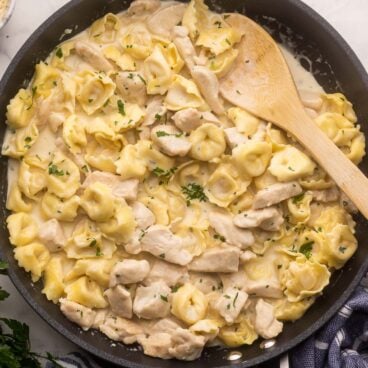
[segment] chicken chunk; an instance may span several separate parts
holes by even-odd
[[[103,309],[97,309],[96,311],[96,315],[93,323],[92,328],[97,329],[99,329],[100,325],[102,325],[104,322],[109,313],[109,309],[107,308]]]
[[[232,149],[238,146],[239,145],[244,144],[248,142],[248,138],[244,135],[238,131],[237,127],[234,127],[230,128],[224,129],[225,137],[228,144]]]
[[[139,342],[142,346],[145,354],[153,357],[157,357],[163,359],[170,359],[175,358],[188,361],[197,359],[201,353],[206,341],[203,336],[198,336],[186,329],[179,328],[170,333],[162,332],[155,333],[147,337],[143,337],[139,339]]]
[[[153,142],[157,145],[162,152],[170,156],[178,156],[183,157],[187,155],[190,150],[192,145],[188,139],[178,130],[174,126],[166,125],[158,125],[152,129],[151,134],[151,138]]]
[[[217,310],[221,316],[225,319],[226,322],[232,324],[236,320],[244,306],[248,298],[248,294],[245,292],[236,288],[232,287],[225,290],[221,296],[213,303],[213,308]]]
[[[144,282],[145,285],[149,285],[161,281],[170,286],[174,286],[180,284],[184,284],[188,278],[188,274],[186,268],[159,260],[155,260],[149,273]]]
[[[198,87],[203,96],[210,107],[216,114],[221,114],[225,111],[219,95],[219,83],[215,73],[208,69],[207,67],[197,65],[192,67],[191,72],[192,76]]]
[[[313,200],[320,202],[325,202],[323,203],[329,202],[338,201],[340,196],[340,192],[336,186],[331,187],[331,188],[323,190],[313,190],[312,192],[313,196]]]
[[[161,3],[160,0],[136,0],[131,3],[131,4],[127,11],[129,15],[142,15],[146,13],[152,13],[157,10],[160,6]]]
[[[171,338],[172,342],[172,346],[169,350],[169,352],[173,358],[187,361],[191,361],[199,358],[201,354],[206,341],[205,337],[196,335],[188,330],[180,328],[176,330],[173,334]]]
[[[108,315],[103,323],[99,327],[100,331],[106,335],[111,339],[115,341],[121,341],[126,344],[132,344],[136,342],[140,337],[144,336],[144,331],[143,327],[133,320],[117,317],[114,315]]]
[[[182,20],[186,6],[185,4],[175,4],[170,6],[164,7],[158,11],[153,14],[147,21],[147,26],[149,30],[153,33],[162,37],[166,39],[171,39],[172,35],[173,28]]]
[[[280,211],[275,207],[270,207],[262,209],[256,210],[251,210],[243,212],[235,216],[233,221],[235,225],[241,228],[254,228],[258,227],[266,231],[275,231],[279,230],[280,226],[283,224],[284,220]]]
[[[113,313],[120,317],[131,319],[133,315],[132,310],[132,298],[130,292],[120,285],[118,285],[113,288],[108,289],[104,292],[104,296],[106,296],[110,305],[111,309]]]
[[[146,230],[148,227],[152,226],[155,222],[156,221],[155,216],[150,210],[150,209],[140,202],[135,202],[132,207],[133,213],[137,226],[138,229]]]
[[[261,336],[266,339],[274,338],[280,334],[283,328],[283,323],[279,322],[275,317],[274,313],[274,309],[272,305],[265,302],[263,299],[258,300],[255,308],[256,314],[254,326],[257,333]]]
[[[71,321],[79,325],[83,330],[87,330],[92,327],[96,316],[96,312],[89,308],[77,303],[63,298],[64,299],[60,299],[60,308],[63,314]]]
[[[143,260],[126,259],[115,264],[111,271],[110,276],[110,282],[109,286],[113,287],[118,284],[131,284],[135,283],[140,282],[146,278],[150,271],[150,266],[147,260]]]
[[[240,264],[243,264],[251,260],[256,258],[257,257],[256,254],[249,250],[246,250],[240,254]]]
[[[178,329],[183,327],[183,323],[174,317],[170,316],[171,317],[160,319],[151,327],[149,332],[151,333],[164,332],[172,334],[173,332],[174,331]]]
[[[244,249],[250,246],[254,243],[254,239],[253,235],[250,231],[238,228],[233,223],[232,217],[229,215],[218,211],[214,211],[209,213],[209,221],[212,228],[220,235],[224,237],[227,243],[238,247]]]
[[[172,117],[172,119],[177,127],[182,131],[188,133],[196,129],[203,124],[207,123],[211,123],[217,125],[215,126],[220,126],[221,124],[220,120],[216,116],[210,112],[201,112],[196,109],[192,108],[188,108],[179,111],[175,113]]]
[[[216,274],[197,273],[191,272],[190,275],[190,282],[199,290],[204,294],[208,294],[214,291],[222,289],[222,283],[220,277]]]
[[[173,41],[179,52],[181,56],[185,62],[189,70],[191,70],[195,66],[195,62],[197,55],[194,47],[189,37],[189,33],[186,27],[182,26],[177,26],[173,28]]]
[[[144,80],[140,74],[135,72],[119,72],[116,77],[116,85],[122,97],[126,100],[132,103],[136,103],[142,106],[145,104],[147,97],[146,89],[146,85]]]
[[[298,182],[288,182],[284,183],[277,183],[263,189],[256,193],[253,204],[253,209],[259,209],[271,206],[279,203],[285,200],[300,194],[302,193],[302,189]]]
[[[238,272],[240,251],[239,248],[231,246],[227,246],[225,247],[219,247],[211,248],[203,253],[199,256],[194,258],[192,262],[188,266],[189,271],[207,272],[219,272],[223,273],[232,272]]]
[[[40,228],[39,235],[38,235],[41,242],[48,248],[50,252],[56,252],[61,250],[66,244],[66,239],[63,230],[57,219],[52,219],[42,224]]]
[[[138,342],[142,347],[145,355],[158,358],[165,359],[171,359],[172,355],[169,352],[172,342],[172,338],[170,333],[164,332],[158,332],[146,337],[141,337]]]
[[[95,45],[90,42],[84,41],[77,41],[75,44],[75,48],[76,54],[80,56],[83,60],[89,64],[95,69],[106,73],[113,70],[112,64],[104,57],[99,49]]]
[[[168,262],[184,266],[188,264],[192,261],[193,256],[185,247],[185,240],[182,238],[173,234],[168,227],[161,225],[152,225],[145,233],[141,240],[141,244],[142,250],[147,252]]]
[[[137,288],[135,297],[133,305],[133,311],[139,318],[150,319],[163,318],[167,316],[170,312],[170,306],[169,297],[171,290],[167,285],[162,282],[158,282],[152,284],[148,286],[140,286]]]
[[[163,100],[161,96],[155,96],[148,104],[146,110],[146,112],[144,120],[142,124],[143,127],[147,127],[152,125],[158,122],[160,122],[167,113],[167,109],[163,104]]]
[[[113,195],[119,198],[122,198],[128,201],[136,200],[138,194],[138,190],[139,180],[135,179],[121,180],[120,177],[111,173],[99,171],[95,171],[88,174],[82,185],[83,190],[95,182],[100,182],[104,184],[111,189]]]
[[[267,279],[251,280],[247,275],[245,271],[241,270],[238,272],[221,275],[221,279],[223,286],[224,290],[233,287],[243,291],[250,295],[254,295],[259,297],[272,298],[280,298],[284,295],[280,284],[278,280],[274,279]]]

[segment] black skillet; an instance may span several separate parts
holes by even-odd
[[[368,266],[367,245],[364,235],[368,229],[368,223],[361,216],[357,216],[357,237],[359,241],[359,247],[356,253],[343,269],[333,274],[330,285],[325,289],[324,293],[303,317],[294,323],[286,324],[274,347],[266,350],[260,349],[260,340],[249,347],[235,349],[242,353],[242,358],[234,362],[227,360],[230,349],[206,349],[200,359],[193,362],[165,361],[148,357],[136,349],[119,344],[112,346],[111,341],[97,331],[83,332],[74,324],[64,317],[57,306],[47,300],[41,293],[42,283],[32,285],[29,275],[18,267],[12,255],[12,248],[8,241],[5,219],[8,213],[5,206],[7,183],[7,160],[1,157],[0,164],[1,225],[0,230],[2,255],[10,264],[9,275],[19,291],[36,312],[53,327],[67,338],[82,348],[103,359],[124,367],[196,368],[233,367],[248,367],[268,361],[293,347],[308,337],[336,313],[357,285]],[[299,57],[303,66],[312,71],[320,84],[329,92],[341,91],[353,102],[364,132],[368,137],[368,102],[368,77],[363,67],[348,45],[324,19],[300,1],[295,0],[212,0],[210,6],[216,10],[230,12],[242,12],[253,18],[270,31],[277,41],[287,43]],[[0,83],[0,92],[1,142],[5,131],[5,113],[7,103],[21,87],[25,87],[33,74],[35,64],[46,57],[59,42],[66,28],[72,29],[72,33],[62,39],[73,36],[87,27],[95,20],[108,12],[118,12],[124,10],[131,1],[124,0],[73,0],[49,18],[29,39],[14,58]],[[367,174],[368,168],[368,158],[365,158],[360,168]]]

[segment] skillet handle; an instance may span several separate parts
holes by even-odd
[[[288,354],[287,353],[281,357],[280,360],[280,368],[288,368],[290,367],[289,362]]]

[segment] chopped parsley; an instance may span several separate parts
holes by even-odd
[[[163,253],[159,255],[160,258],[165,259],[165,253]]]
[[[161,300],[165,301],[163,302],[168,302],[168,297],[163,295],[160,295]]]
[[[84,165],[81,167],[82,171],[83,171],[88,173],[89,171],[89,169],[87,165]]]
[[[295,170],[290,166],[289,165],[288,170],[295,172]]]
[[[142,228],[139,236],[139,239],[137,240],[141,241],[146,234],[146,231],[144,230]]]
[[[31,90],[31,102],[30,106],[27,107],[27,110],[30,110],[32,108],[34,101],[34,97],[37,91],[38,86],[37,88],[37,86],[33,86]]]
[[[97,247],[96,250],[96,256],[99,257],[103,255],[103,253],[101,251],[100,247]]]
[[[178,290],[182,285],[178,284],[177,284],[171,287],[171,289],[172,293],[176,293]]]
[[[97,240],[95,239],[93,239],[90,244],[89,246],[93,247],[97,245]]]
[[[120,114],[124,116],[126,115],[125,109],[125,105],[124,105],[123,101],[119,100],[117,102],[118,109]]]
[[[55,164],[51,163],[50,162],[48,169],[48,171],[49,175],[62,176],[64,175],[64,171],[58,168]]]
[[[56,51],[55,55],[59,58],[62,58],[63,56],[63,52],[61,48],[59,47]]]
[[[140,80],[146,85],[147,84],[144,78],[139,74],[137,75]]]
[[[226,38],[225,40],[227,44],[231,46],[231,42]]]
[[[181,188],[182,192],[186,197],[188,204],[192,200],[198,200],[201,202],[205,202],[209,199],[208,198],[204,192],[204,190],[202,186],[196,183],[190,183],[186,186],[182,186]]]
[[[159,178],[159,185],[166,184],[168,183],[171,178],[175,173],[177,169],[177,167],[173,167],[167,170],[165,170],[159,167],[156,167],[152,172],[155,176]]]
[[[214,239],[219,240],[223,242],[226,242],[226,238],[223,236],[216,233],[216,235],[215,233],[214,236],[213,235]]]
[[[309,241],[301,245],[300,250],[299,248],[299,253],[300,253],[304,254],[307,259],[311,258],[312,252],[314,241]]]
[[[173,133],[173,134],[165,132],[166,131],[157,131],[156,134],[157,137],[162,137],[173,136],[178,138],[182,136],[183,135],[182,131],[181,133]],[[156,118],[158,114],[156,114],[155,119],[158,119]],[[160,118],[162,117],[159,114]]]
[[[238,297],[239,292],[237,292],[233,302],[233,307],[235,308],[236,301]]]
[[[303,200],[305,193],[302,193],[298,195],[293,197],[292,199],[292,203],[295,204],[296,204]]]
[[[339,247],[339,253],[340,251],[343,255],[344,254],[347,248],[348,247],[342,246]]]

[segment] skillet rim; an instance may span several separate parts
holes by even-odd
[[[356,288],[368,268],[368,256],[362,264],[349,285],[346,289],[330,308],[317,320],[305,330],[289,342],[280,347],[276,346],[270,350],[265,352],[259,356],[238,364],[234,364],[230,361],[227,365],[216,366],[216,368],[227,368],[230,366],[236,368],[243,368],[264,363],[286,352],[305,340],[324,325],[328,320],[332,318],[347,300]],[[122,367],[133,368],[147,368],[147,365],[142,364],[129,361],[104,352],[87,342],[81,337],[66,328],[50,316],[46,311],[31,295],[13,269],[9,267],[8,275],[18,291],[37,314],[47,322],[52,327],[67,339],[88,352],[102,359]],[[320,15],[314,10],[300,0],[285,0],[285,2],[297,8],[309,18],[318,24],[320,28],[320,32],[325,32],[329,39],[336,44],[342,54],[348,59],[350,64],[361,77],[366,90],[368,91],[368,76],[366,70],[353,50],[341,35]],[[52,24],[57,19],[61,18],[70,12],[74,8],[87,0],[71,0],[55,12],[49,17],[37,28],[20,48],[5,71],[0,82],[0,96],[4,93],[5,89],[17,66],[22,60],[26,54]],[[0,255],[3,259],[2,247],[5,245],[0,245]]]

